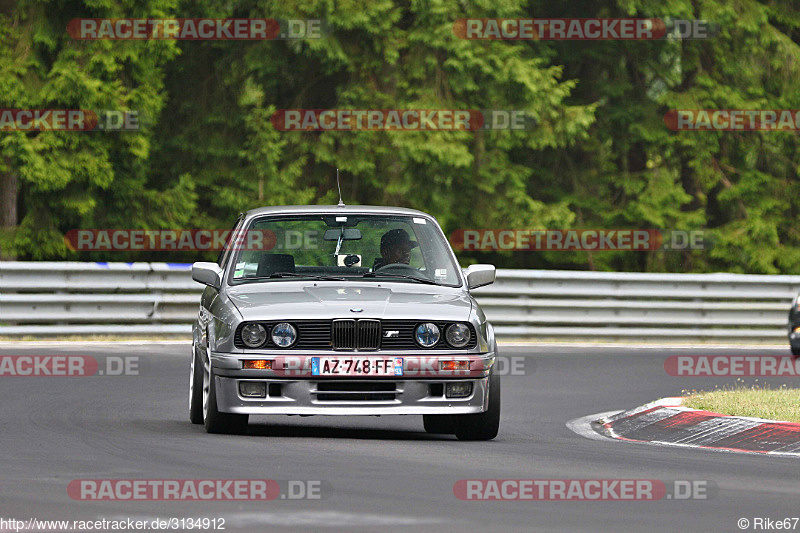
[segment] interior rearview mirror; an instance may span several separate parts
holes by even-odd
[[[360,240],[362,237],[361,231],[357,228],[344,228],[344,233],[343,240]],[[337,241],[342,233],[342,229],[329,229],[325,231],[323,238],[326,241]]]

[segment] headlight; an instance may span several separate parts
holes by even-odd
[[[424,348],[430,348],[437,344],[440,338],[440,331],[436,324],[430,322],[421,324],[415,329],[415,338],[417,343]]]
[[[241,337],[244,344],[250,348],[256,348],[262,346],[266,340],[267,336],[266,329],[261,324],[255,323],[244,325],[241,331]]]
[[[469,342],[471,338],[471,332],[469,327],[467,324],[457,323],[447,327],[446,332],[446,340],[452,347],[459,348],[465,347]]]
[[[272,329],[271,338],[275,345],[282,348],[287,348],[294,344],[297,338],[297,332],[294,326],[288,323],[278,323]]]

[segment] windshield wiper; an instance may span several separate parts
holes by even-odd
[[[341,277],[314,274],[310,274],[291,272],[274,272],[268,277],[271,278],[292,277],[309,278],[320,280],[341,281],[345,281],[345,279]]]
[[[242,278],[242,280],[274,279],[286,277],[306,278],[329,281],[345,281],[345,278],[340,277],[310,274],[286,272],[275,272],[267,276],[257,276]]]
[[[433,285],[439,285],[438,283],[432,280],[421,278],[403,274],[394,274],[378,272],[367,272],[361,277],[370,278],[382,277],[385,278],[399,278],[411,280],[421,283]]]

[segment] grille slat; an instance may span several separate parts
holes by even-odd
[[[395,382],[381,382],[345,381],[322,381],[316,384],[316,390],[320,392],[357,392],[361,393],[374,392],[395,392],[397,386]]]
[[[361,320],[349,319],[332,320],[331,331],[332,346],[334,350],[360,350],[365,351],[376,350],[379,348],[381,339],[381,324],[379,320],[371,319],[363,319]]]
[[[353,319],[332,320],[331,331],[332,346],[334,350],[351,350],[355,349],[355,335],[356,321]]]
[[[399,393],[396,382],[364,382],[342,381],[332,381],[330,382],[320,382],[316,384],[316,390],[312,391],[319,402],[330,401],[337,401],[352,402],[365,401],[369,402],[382,401],[395,401]]]
[[[357,321],[359,334],[358,345],[358,350],[376,350],[380,347],[381,327],[381,321],[366,319]]]
[[[372,402],[383,401],[396,401],[396,396],[392,393],[373,393],[353,395],[344,393],[323,393],[316,395],[319,402],[332,401],[351,402],[358,401]]]

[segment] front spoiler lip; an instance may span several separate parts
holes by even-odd
[[[488,378],[462,380],[473,382],[473,392],[469,397],[461,399],[429,396],[428,383],[442,383],[437,379],[421,379],[398,381],[398,399],[389,401],[321,401],[314,399],[315,381],[307,380],[265,379],[266,383],[280,383],[285,386],[282,397],[253,399],[241,397],[238,392],[239,379],[216,375],[217,405],[220,412],[253,415],[362,415],[366,416],[385,415],[465,414],[477,414],[485,411],[488,407]]]

